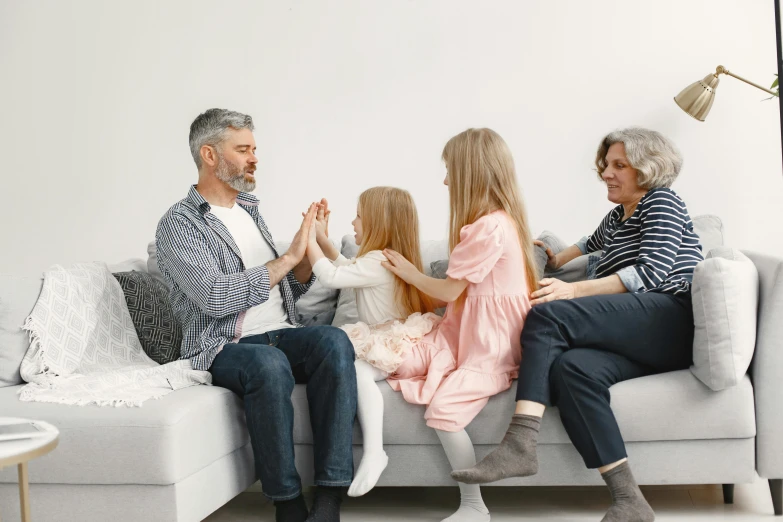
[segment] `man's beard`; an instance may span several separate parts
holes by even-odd
[[[226,183],[234,189],[240,192],[252,192],[256,186],[256,182],[245,178],[246,173],[255,171],[255,167],[241,168],[225,160],[222,154],[218,154],[219,163],[215,173],[217,178]]]

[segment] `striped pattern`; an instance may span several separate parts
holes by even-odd
[[[594,277],[599,279],[622,271],[635,270],[632,279],[639,283],[635,291],[680,294],[689,293],[694,269],[703,258],[699,237],[694,231],[685,203],[675,192],[668,188],[652,189],[641,199],[633,215],[625,222],[621,221],[624,214],[623,206],[619,205],[607,215],[597,229],[587,240],[587,253],[602,250],[602,255],[595,269]],[[625,283],[628,277],[621,277]]]
[[[224,344],[238,341],[242,336],[242,325],[246,310],[269,299],[270,281],[267,267],[259,266],[245,270],[240,251],[225,225],[210,212],[211,207],[193,185],[185,199],[172,206],[159,222],[156,235],[157,254],[159,267],[170,288],[170,299],[175,315],[183,330],[182,359],[190,359],[194,369],[207,370]],[[296,321],[296,301],[313,285],[314,275],[307,284],[299,283],[291,271],[279,284],[289,321],[295,326],[300,326]],[[236,201],[251,215],[277,258],[279,254],[265,223],[258,210],[258,199],[248,193],[240,193]]]

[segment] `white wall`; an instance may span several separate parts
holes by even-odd
[[[101,259],[111,262],[143,255],[161,214],[185,193],[197,174],[187,148],[188,125],[198,113],[209,107],[226,107],[253,115],[260,158],[258,194],[264,214],[278,240],[291,238],[309,201],[327,196],[333,208],[333,234],[348,233],[358,194],[370,185],[391,184],[410,189],[419,205],[425,238],[445,238],[447,206],[440,152],[448,138],[470,126],[492,126],[512,147],[534,231],[551,229],[571,241],[591,232],[610,206],[591,169],[597,141],[609,130],[628,125],[650,126],[672,137],[686,156],[683,174],[674,187],[684,198],[693,214],[714,213],[723,217],[731,245],[782,254],[780,205],[783,188],[778,103],[734,79],[723,77],[712,113],[706,123],[697,123],[671,101],[680,89],[721,65],[759,83],[770,84],[777,67],[772,0],[516,1],[441,0],[393,1],[370,0],[225,2],[157,1],[113,2],[0,0],[0,172],[2,176],[0,272],[37,272],[52,264]]]

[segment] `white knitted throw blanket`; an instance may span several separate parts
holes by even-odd
[[[145,400],[159,398],[174,390],[194,385],[211,383],[210,372],[193,370],[189,360],[180,360],[164,365],[157,364],[144,353],[133,324],[120,285],[104,263],[83,263],[67,268],[55,265],[45,273],[42,292],[23,328],[29,332],[31,343],[21,365],[21,377],[28,383],[19,391],[21,400],[77,405],[122,406],[141,406]]]

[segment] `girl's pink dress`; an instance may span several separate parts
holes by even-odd
[[[448,277],[469,281],[464,303],[450,303],[441,322],[405,353],[405,359],[387,382],[410,403],[429,405],[425,414],[427,425],[433,428],[453,432],[461,430],[480,412],[490,397],[510,388],[513,379],[517,377],[521,356],[520,338],[525,317],[531,308],[524,261],[515,225],[504,211],[496,211],[461,229],[459,244],[452,251],[447,272]]]

